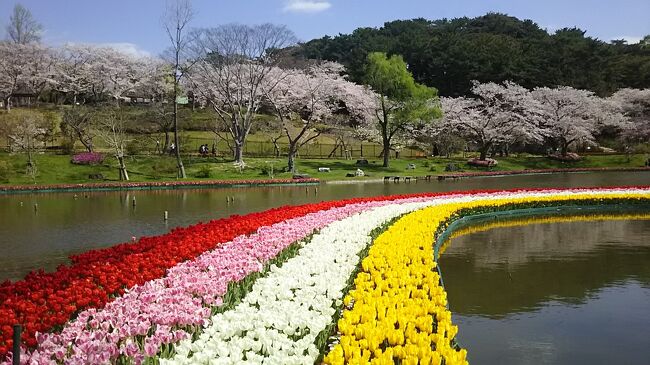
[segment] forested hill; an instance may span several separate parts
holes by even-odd
[[[568,85],[576,88],[589,89],[604,97],[622,87],[650,88],[650,35],[638,44],[627,45],[624,41],[605,42],[585,36],[585,32],[576,28],[565,28],[550,34],[531,20],[522,20],[502,14],[489,13],[481,17],[433,20],[419,19],[388,22],[381,28],[358,28],[350,34],[341,34],[333,38],[328,36],[307,42],[298,49],[304,57],[337,61],[346,65],[353,81],[361,81],[366,55],[373,51],[382,51],[391,54],[402,54],[418,82],[438,88],[442,96],[456,96],[468,94],[472,79],[483,82],[511,80],[526,87]]]

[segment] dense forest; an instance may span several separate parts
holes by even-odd
[[[432,20],[421,19],[391,21],[380,28],[358,28],[350,34],[315,39],[301,45],[296,51],[303,57],[336,61],[346,66],[353,81],[362,82],[367,53],[377,51],[402,55],[417,81],[429,86],[435,86],[443,96],[461,96],[469,93],[472,79],[482,82],[499,82],[510,80],[528,88],[543,86],[553,87],[563,85],[590,90],[601,96],[607,96],[622,87],[639,88],[650,88],[650,35],[637,44],[628,44],[622,40],[609,43],[586,36],[585,31],[575,28],[564,28],[550,34],[531,20],[524,20],[498,13],[489,13],[481,17]]]

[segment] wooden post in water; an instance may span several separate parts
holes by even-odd
[[[21,333],[22,329],[20,324],[14,324],[13,327],[13,357],[12,364],[15,365],[20,365],[20,349]]]

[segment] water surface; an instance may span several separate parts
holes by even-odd
[[[650,230],[650,220],[626,220],[536,224],[505,228],[498,228],[454,238],[440,260],[454,322],[460,329],[458,338],[462,346],[468,349],[470,364],[644,364],[650,359]]]
[[[40,268],[51,270],[61,263],[67,262],[68,255],[131,240],[132,237],[162,234],[177,226],[184,226],[232,215],[259,211],[283,205],[307,203],[356,197],[455,190],[524,188],[541,187],[580,187],[638,185],[650,185],[650,172],[604,172],[600,173],[568,173],[548,175],[523,175],[504,177],[493,177],[411,183],[400,183],[324,184],[318,187],[317,194],[314,187],[267,187],[212,189],[77,193],[46,193],[11,195],[0,195],[0,280],[21,278],[30,270]],[[169,212],[169,221],[163,221],[164,210]],[[227,197],[235,197],[234,203],[227,204]],[[136,207],[131,203],[136,198]]]

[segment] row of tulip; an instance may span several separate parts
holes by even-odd
[[[273,267],[268,276],[259,279],[254,285],[252,290],[239,305],[229,311],[213,316],[201,336],[194,341],[187,340],[176,346],[176,356],[168,361],[161,361],[161,364],[182,364],[207,363],[214,358],[223,363],[257,363],[298,364],[313,363],[320,354],[314,343],[317,336],[331,321],[336,301],[340,299],[348,278],[358,263],[358,253],[369,244],[369,234],[374,228],[399,215],[431,204],[431,202],[414,202],[388,205],[370,210],[336,222],[323,229],[301,248],[299,254],[279,267]]]
[[[447,202],[409,214],[401,219],[376,239],[362,263],[362,270],[355,279],[355,287],[343,300],[346,309],[338,323],[338,340],[323,361],[328,364],[363,363],[392,364],[396,361],[407,364],[463,364],[467,363],[465,350],[455,350],[453,341],[458,329],[451,322],[451,314],[447,308],[446,294],[440,283],[433,257],[432,239],[458,212],[496,211],[504,209],[545,205],[615,202],[623,200],[633,203],[637,200],[650,198],[647,192],[622,192],[611,191],[594,193],[531,194],[524,195],[514,194],[505,198],[487,199],[465,202]]]
[[[160,359],[161,363],[206,363],[217,357],[217,363],[259,363],[265,361],[281,363],[298,363],[313,362],[319,354],[318,347],[313,343],[324,328],[328,327],[325,320],[333,315],[335,310],[330,305],[341,297],[348,275],[354,268],[358,253],[365,246],[360,242],[369,240],[369,231],[388,219],[379,220],[368,226],[363,224],[372,221],[377,211],[365,213],[364,219],[355,223],[344,221],[335,223],[313,238],[311,242],[300,251],[300,255],[291,260],[279,269],[273,270],[268,277],[260,279],[255,285],[251,294],[238,306],[232,310],[213,316],[211,323],[197,339],[183,341],[176,349],[176,356],[171,360]],[[434,199],[426,205],[449,203],[455,199]],[[456,199],[464,202],[486,198],[474,195]],[[404,206],[384,207],[396,211],[405,207]],[[359,232],[363,233],[358,242],[354,240]],[[518,194],[509,194],[509,199],[515,199]],[[538,193],[534,196],[547,196],[549,193]],[[337,228],[340,232],[332,234],[331,229]],[[568,194],[573,200],[580,195]],[[342,228],[338,227],[339,223],[349,225]],[[353,230],[354,234],[344,232]],[[340,242],[347,243],[341,247]],[[323,242],[322,237],[328,238]]]
[[[85,309],[100,308],[133,287],[164,276],[167,270],[182,262],[194,259],[199,255],[239,236],[253,233],[261,228],[316,212],[362,202],[387,201],[399,198],[393,196],[339,201],[275,208],[267,211],[240,216],[234,216],[188,227],[175,229],[165,235],[141,238],[138,242],[121,244],[105,249],[95,250],[71,257],[72,265],[59,267],[55,272],[47,273],[42,270],[30,273],[22,280],[15,282],[6,281],[0,285],[0,358],[7,354],[12,345],[12,324],[19,323],[23,325],[22,343],[31,348],[37,345],[36,332],[45,333],[60,327]]]
[[[285,363],[312,361],[320,354],[320,347],[313,343],[331,324],[333,313],[338,310],[350,276],[359,262],[359,253],[368,246],[371,231],[395,216],[430,205],[445,206],[453,203],[469,208],[472,202],[507,195],[511,201],[520,196],[590,196],[591,202],[622,191],[617,190],[601,191],[598,198],[583,190],[570,191],[506,192],[495,194],[472,192],[434,197],[430,194],[357,199],[275,209],[242,217],[235,217],[175,230],[168,235],[141,239],[138,243],[121,245],[76,256],[72,266],[61,268],[54,274],[33,274],[21,282],[4,284],[0,289],[0,312],[15,314],[13,318],[0,316],[0,330],[5,338],[16,312],[12,307],[21,297],[14,292],[38,293],[30,308],[24,306],[34,297],[29,295],[19,308],[42,324],[57,316],[64,324],[56,325],[60,331],[34,337],[32,347],[22,358],[31,363],[49,363],[53,361],[71,363],[144,362],[193,363],[219,355],[225,363],[242,360],[254,363],[264,360]],[[78,297],[73,298],[74,312],[61,314],[53,305],[52,297],[61,296],[62,288],[79,288],[80,282],[100,291],[113,282],[114,290],[104,303],[98,303],[94,292],[81,292],[80,297],[92,301],[83,309]],[[123,268],[122,262],[141,264],[122,273],[133,274],[126,283],[115,276],[101,282],[101,269],[108,267]],[[223,306],[230,296],[233,283],[255,280],[249,293],[240,293],[244,300],[239,305]],[[301,246],[294,257],[285,253],[318,229],[322,230]],[[34,285],[37,278],[46,279],[41,287]],[[270,261],[280,264],[287,260],[281,267],[269,266]],[[144,262],[152,261],[148,272]],[[77,320],[66,322],[77,314]]]
[[[77,319],[67,324],[60,334],[39,335],[37,350],[25,355],[32,361],[63,360],[74,363],[89,363],[131,359],[134,363],[141,362],[145,356],[154,356],[164,345],[177,342],[208,322],[209,315],[221,305],[229,285],[263,269],[266,263],[295,242],[303,239],[313,232],[331,223],[362,211],[389,204],[390,200],[358,203],[312,213],[259,229],[252,235],[242,235],[192,260],[180,264],[170,269],[165,277],[150,281],[141,286],[137,286],[100,310],[90,309],[80,313]],[[428,198],[399,199],[393,204],[422,201]]]

